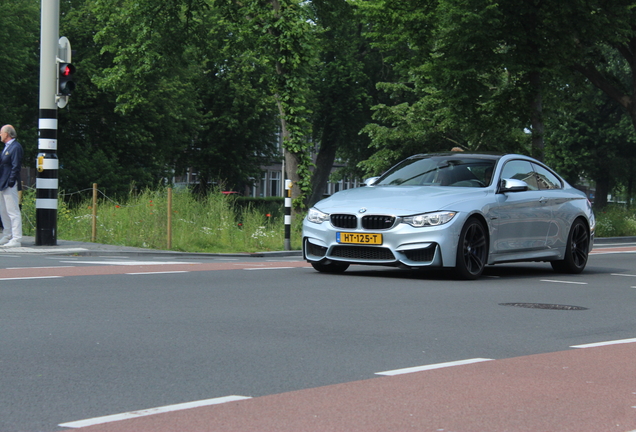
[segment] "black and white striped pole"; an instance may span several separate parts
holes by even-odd
[[[36,180],[36,226],[35,245],[40,246],[48,246],[57,245],[57,223],[58,171],[59,166],[56,152],[57,148],[57,93],[58,55],[60,50],[59,31],[59,0],[41,0],[41,24],[40,77],[38,140],[38,154],[36,164],[37,171]],[[70,54],[70,45],[67,53]]]
[[[285,190],[286,192],[284,200],[285,211],[284,214],[284,250],[291,250],[291,228],[292,218],[291,214],[292,206],[292,200],[291,196],[292,190],[292,181],[287,179],[285,181]]]

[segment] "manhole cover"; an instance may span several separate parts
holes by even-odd
[[[501,303],[498,305],[536,309],[562,310],[587,310],[588,308],[577,306],[567,305],[553,304],[531,303]]]

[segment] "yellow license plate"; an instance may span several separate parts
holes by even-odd
[[[353,244],[362,244],[377,245],[381,245],[383,240],[382,238],[382,234],[376,233],[369,234],[367,233],[356,233],[336,232],[336,239],[338,243]]]

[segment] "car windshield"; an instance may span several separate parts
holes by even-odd
[[[485,187],[490,184],[493,170],[496,160],[458,155],[438,156],[418,156],[409,158],[392,168],[377,180],[373,185],[380,186],[397,186],[402,185],[415,186],[421,186],[425,185],[434,186],[469,187]]]

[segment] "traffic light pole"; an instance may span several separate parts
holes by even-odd
[[[38,137],[38,147],[36,185],[36,227],[35,244],[39,246],[52,246],[57,245],[58,172],[59,165],[57,155],[57,131],[58,127],[57,116],[57,71],[58,67],[57,58],[59,47],[59,0],[41,0],[41,16],[40,81]]]

